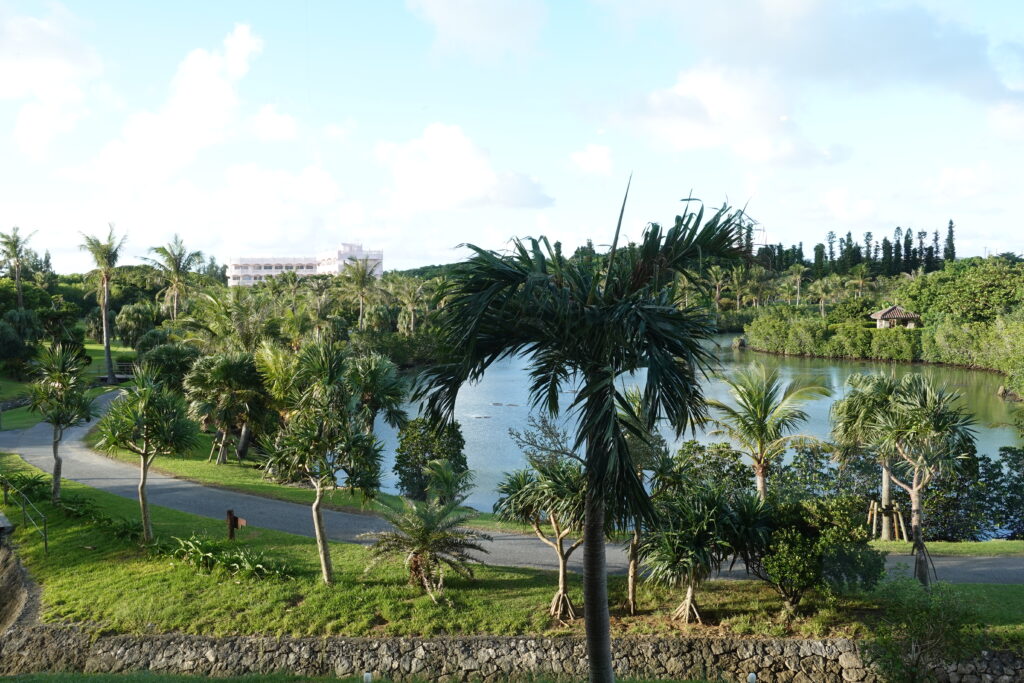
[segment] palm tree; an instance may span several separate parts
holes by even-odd
[[[530,357],[532,401],[550,414],[558,414],[560,388],[567,382],[579,381],[581,389],[569,407],[577,416],[574,448],[585,449],[586,496],[584,521],[584,607],[591,681],[613,681],[604,537],[606,515],[628,509],[649,518],[652,508],[627,450],[619,409],[629,411],[615,385],[616,378],[645,366],[648,378],[644,396],[645,416],[664,416],[679,432],[705,410],[698,374],[713,361],[703,343],[714,331],[714,320],[700,310],[674,307],[676,275],[697,279],[703,260],[735,257],[739,252],[739,219],[743,215],[724,206],[704,222],[704,209],[685,211],[668,230],[657,224],[648,224],[639,243],[623,249],[617,248],[622,214],[607,259],[570,259],[545,238],[513,241],[512,253],[501,254],[470,245],[474,255],[456,267],[450,282],[451,298],[439,317],[440,334],[456,360],[424,370],[417,396],[425,401],[435,420],[451,421],[459,388],[467,381],[478,379],[494,361],[521,355]]]
[[[216,428],[218,437],[213,444],[217,451],[216,464],[220,465],[226,462],[227,443],[233,430],[237,428],[241,430],[237,452],[239,459],[245,454],[251,437],[251,421],[265,409],[268,398],[252,354],[244,352],[223,352],[198,358],[184,379],[183,386],[189,405],[189,413],[195,419],[211,424]]]
[[[796,290],[796,305],[799,306],[801,299],[801,291],[802,283],[811,269],[800,263],[796,263],[789,267],[786,272],[787,276],[794,283]]]
[[[707,283],[713,291],[713,299],[716,313],[720,312],[722,293],[723,289],[728,283],[728,272],[718,264],[707,267],[706,276]]]
[[[348,297],[358,303],[358,330],[365,330],[365,309],[368,299],[378,288],[374,262],[367,259],[360,260],[352,258],[338,277],[343,291]]]
[[[15,283],[18,309],[24,309],[22,274],[24,262],[28,254],[27,244],[36,231],[22,236],[18,227],[14,226],[9,233],[0,233],[0,254],[13,276]]]
[[[375,541],[369,549],[373,558],[367,571],[384,559],[402,558],[409,573],[409,584],[421,586],[435,603],[444,589],[445,568],[464,578],[473,578],[472,564],[481,562],[470,553],[487,553],[481,542],[491,540],[490,535],[460,526],[475,515],[457,510],[464,499],[457,499],[443,504],[435,498],[424,503],[403,498],[404,508],[385,507],[382,513],[394,530],[364,534],[360,537]]]
[[[30,410],[40,413],[43,421],[52,426],[52,449],[54,461],[52,483],[52,501],[56,504],[60,501],[62,460],[59,454],[59,445],[66,429],[87,421],[93,416],[92,401],[87,395],[88,383],[85,377],[85,365],[82,355],[74,349],[57,344],[41,349],[36,363],[38,379],[29,385],[30,397]]]
[[[800,406],[810,400],[830,395],[831,391],[822,384],[797,380],[784,384],[777,368],[767,369],[762,363],[754,362],[747,367],[736,371],[733,376],[724,379],[735,402],[735,406],[711,399],[708,403],[720,416],[712,421],[716,428],[711,434],[726,436],[751,458],[759,497],[763,500],[767,497],[767,476],[769,469],[788,449],[795,439],[808,440],[789,433],[809,418]]]
[[[358,401],[363,414],[364,430],[365,434],[372,434],[377,415],[383,413],[385,422],[392,427],[399,430],[404,428],[408,421],[407,413],[402,406],[408,391],[406,384],[399,374],[397,366],[389,359],[376,352],[352,358],[348,361],[345,379]]]
[[[140,457],[140,476],[138,494],[143,530],[143,542],[148,543],[154,540],[146,490],[149,467],[158,455],[169,455],[191,451],[198,443],[198,427],[188,416],[184,399],[178,394],[156,382],[147,368],[136,367],[132,382],[122,395],[114,401],[98,425],[99,447],[110,452],[125,448]]]
[[[862,297],[865,289],[869,285],[870,271],[866,264],[861,263],[852,267],[849,272],[849,278],[845,284],[855,290],[858,298]]]
[[[417,322],[417,313],[424,308],[426,300],[425,290],[428,283],[412,277],[403,277],[393,280],[389,285],[389,292],[399,306],[399,332],[406,336],[411,336],[415,334]]]
[[[549,615],[561,621],[576,619],[577,613],[568,593],[568,559],[584,541],[583,528],[586,493],[586,480],[581,464],[564,458],[530,458],[530,468],[506,473],[497,490],[499,497],[493,509],[501,519],[529,524],[538,538],[555,552],[558,563],[558,588],[550,604]],[[545,523],[552,529],[550,539],[541,526]],[[575,540],[569,540],[569,536],[575,536]]]
[[[841,450],[841,457],[850,451],[867,450],[874,453],[880,465],[882,474],[880,495],[883,521],[881,532],[881,541],[892,540],[893,516],[891,493],[891,470],[893,453],[881,450],[875,440],[872,429],[880,414],[887,410],[899,386],[899,382],[894,375],[885,373],[871,374],[853,374],[846,380],[850,391],[841,399],[836,401],[831,408],[831,416],[833,439]]]
[[[189,276],[195,269],[203,264],[203,254],[199,251],[188,251],[179,235],[175,234],[171,242],[163,246],[151,247],[149,252],[156,254],[156,258],[142,258],[156,269],[164,287],[161,293],[164,297],[165,302],[170,301],[171,320],[176,320],[178,312],[180,300],[184,298],[190,286]]]
[[[825,309],[825,304],[830,295],[829,283],[827,278],[820,278],[809,284],[808,291],[810,296],[818,301],[820,314],[822,318],[826,318]]]
[[[110,286],[126,237],[116,238],[112,223],[107,237],[104,241],[97,237],[82,234],[84,241],[80,246],[81,249],[89,252],[94,261],[98,278],[97,299],[100,307],[102,322],[102,331],[107,379],[108,385],[116,382],[110,346],[111,342],[109,301],[110,297]]]
[[[915,374],[902,377],[887,410],[877,412],[869,428],[875,441],[881,449],[894,453],[902,475],[892,474],[892,481],[907,492],[911,501],[911,522],[915,562],[914,575],[924,585],[929,586],[929,560],[923,537],[923,518],[922,493],[933,478],[944,470],[951,468],[974,451],[975,438],[973,417],[960,404],[961,396],[942,387],[936,387],[924,376]]]

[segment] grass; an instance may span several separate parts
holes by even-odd
[[[42,588],[42,620],[99,624],[108,632],[141,633],[177,632],[208,635],[353,636],[433,636],[446,634],[545,635],[583,635],[582,621],[565,624],[550,621],[546,610],[556,585],[554,572],[500,567],[479,567],[474,581],[449,576],[447,592],[437,604],[407,582],[404,568],[397,562],[364,571],[370,556],[366,548],[353,544],[331,543],[337,581],[330,587],[322,583],[313,539],[259,528],[244,528],[238,543],[292,567],[294,578],[257,581],[216,573],[199,573],[178,561],[139,547],[105,528],[40,502],[39,506],[49,519],[50,553],[44,554],[40,537],[29,529],[19,528],[14,536],[23,562]],[[822,596],[809,596],[804,614],[791,621],[782,618],[782,601],[763,583],[752,581],[709,581],[698,593],[705,624],[680,625],[668,616],[681,599],[680,591],[641,585],[639,596],[644,611],[631,617],[619,608],[625,597],[625,577],[610,577],[613,635],[753,635],[799,637],[858,637],[869,632],[879,607],[869,595],[828,601]],[[224,534],[221,521],[154,506],[152,510],[156,534],[163,540],[201,533],[217,538]],[[136,502],[65,480],[64,495],[89,499],[107,516],[138,519]],[[991,594],[993,622],[1007,639],[1021,635],[1020,614],[1015,621],[1009,596],[1022,587],[997,587],[1006,593]],[[16,456],[0,454],[0,472],[39,472]],[[571,577],[573,600],[581,602],[580,578]],[[20,514],[12,506],[5,511],[17,523]]]
[[[152,469],[161,473],[209,486],[298,504],[311,505],[314,498],[313,490],[305,487],[278,483],[266,478],[262,469],[257,463],[249,462],[238,463],[231,452],[227,465],[217,465],[208,461],[212,442],[212,434],[203,434],[197,447],[190,453],[177,456],[161,457],[155,460]],[[381,492],[374,501],[363,501],[361,494],[339,489],[328,494],[324,507],[335,510],[371,514],[379,513],[384,505],[401,506],[401,500],[398,496]],[[500,521],[493,513],[479,513],[469,525],[489,531],[534,533],[527,526]],[[125,450],[106,455],[137,466],[138,457]],[[94,448],[99,438],[94,428],[86,437],[86,444]]]
[[[0,377],[0,401],[8,400],[21,397],[27,392],[27,382],[6,378]]]
[[[936,541],[928,542],[927,546],[930,553],[937,556],[1008,557],[1024,557],[1024,540],[992,540],[976,542],[958,542]],[[879,541],[872,541],[873,548],[896,555],[911,555],[911,543],[892,541],[885,542]]]

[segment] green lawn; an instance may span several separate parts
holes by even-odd
[[[90,341],[85,344],[85,350],[91,361],[88,367],[87,371],[90,376],[101,377],[105,377],[106,372],[104,348],[101,342]],[[118,356],[129,356],[133,359],[137,356],[133,348],[123,346],[111,345],[111,351],[115,364]]]
[[[0,400],[8,400],[20,397],[27,392],[27,382],[14,380],[14,379],[0,377]]]
[[[992,556],[1017,556],[1024,557],[1024,540],[992,540],[980,542],[953,542],[935,541],[927,543],[928,550],[932,555],[943,556],[975,556],[979,557]],[[911,543],[872,541],[872,547],[896,555],[911,555]]]
[[[335,543],[331,548],[336,574],[335,586],[322,585],[314,544],[309,538],[257,528],[242,529],[239,544],[288,564],[294,571],[294,579],[242,580],[220,573],[202,574],[172,558],[138,548],[116,533],[84,519],[71,517],[46,503],[36,503],[49,518],[50,552],[44,555],[41,539],[30,529],[19,529],[14,537],[24,564],[43,589],[43,620],[96,623],[113,632],[143,633],[174,632],[214,635],[262,634],[300,636],[379,636],[463,634],[583,634],[582,621],[566,625],[551,622],[546,609],[556,585],[553,572],[499,567],[479,567],[475,581],[449,577],[448,590],[438,604],[407,583],[403,567],[397,561],[365,572],[369,551],[358,545]],[[611,577],[612,634],[759,635],[805,637],[855,637],[868,633],[879,608],[871,596],[830,600],[817,595],[807,599],[804,615],[791,621],[783,620],[781,601],[765,584],[754,581],[711,581],[702,586],[699,597],[705,624],[682,626],[668,617],[681,598],[679,591],[642,585],[639,595],[644,611],[633,617],[619,609],[625,598],[625,577]],[[1000,635],[1013,639],[1022,635],[1022,611],[1015,616],[1011,606],[1024,595],[1024,587],[978,587]],[[223,522],[154,506],[153,517],[156,534],[164,541],[198,532],[222,538]],[[65,480],[64,494],[90,499],[107,515],[137,520],[136,502]],[[14,455],[0,455],[0,472],[39,472]],[[581,601],[580,578],[572,576],[574,600]],[[19,514],[12,505],[6,512],[17,523]]]
[[[5,430],[13,430],[30,428],[41,422],[41,415],[30,410],[29,406],[24,406],[8,411],[4,411],[0,417],[0,429]],[[93,398],[97,397],[109,391],[116,389],[118,387],[100,386],[88,390],[88,395]]]
[[[152,468],[159,472],[209,486],[290,502],[311,505],[314,497],[312,489],[299,486],[280,484],[266,478],[262,470],[257,464],[249,462],[239,464],[231,451],[227,465],[217,465],[208,461],[212,440],[211,434],[203,434],[197,447],[188,455],[156,458]],[[381,492],[375,501],[364,501],[360,494],[339,489],[329,493],[324,506],[336,510],[371,514],[379,513],[384,503],[395,506],[401,504],[400,497]],[[471,523],[472,527],[493,531],[520,532],[533,533],[526,526],[501,522],[493,513],[480,513]],[[137,456],[127,451],[120,451],[110,456],[135,465],[138,461]],[[93,448],[99,438],[93,429],[86,437],[86,443]]]

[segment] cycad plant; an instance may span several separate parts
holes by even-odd
[[[715,426],[712,434],[726,436],[751,458],[758,493],[763,501],[767,496],[767,477],[770,467],[779,460],[797,439],[808,441],[808,437],[799,437],[791,433],[809,417],[801,406],[813,399],[830,395],[831,391],[825,385],[805,380],[796,380],[784,383],[777,368],[769,369],[761,363],[755,362],[725,378],[735,405],[716,400],[709,400],[708,404],[718,415],[711,421]]]
[[[444,590],[447,571],[466,578],[473,578],[472,564],[482,562],[474,553],[487,553],[481,542],[492,540],[489,535],[462,526],[475,515],[458,511],[463,499],[455,499],[444,503],[435,497],[423,503],[403,498],[403,508],[384,506],[383,515],[393,528],[388,531],[364,534],[363,538],[375,541],[369,549],[373,558],[367,570],[383,560],[402,559],[409,574],[409,584],[419,586],[436,602]]]

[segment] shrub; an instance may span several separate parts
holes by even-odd
[[[22,493],[25,497],[34,502],[49,500],[51,496],[51,486],[50,479],[47,475],[40,473],[35,474],[21,473],[15,473],[7,478],[13,487]]]
[[[879,360],[910,362],[921,358],[921,334],[919,329],[897,328],[875,329],[872,339],[870,357]]]
[[[943,660],[958,659],[969,656],[979,649],[979,620],[968,599],[948,584],[936,583],[928,591],[913,579],[905,578],[884,584],[879,593],[885,606],[884,615],[874,630],[874,637],[865,644],[864,650],[868,660],[879,670],[884,680],[896,683],[913,683],[939,680]]]
[[[141,335],[134,346],[140,357],[144,355],[156,347],[171,342],[171,334],[166,328],[153,328]]]
[[[260,580],[271,578],[284,579],[292,577],[294,572],[287,564],[271,560],[262,552],[242,546],[236,546],[224,541],[212,540],[208,536],[192,534],[188,539],[174,537],[175,544],[160,551],[179,560],[200,572],[209,573],[216,571],[222,571],[232,576]]]
[[[832,335],[826,345],[827,355],[835,357],[861,359],[870,356],[873,337],[872,330],[857,322],[846,322],[831,327]]]
[[[143,358],[143,363],[153,371],[155,378],[169,388],[178,392],[182,391],[183,380],[201,354],[195,346],[179,342],[162,344],[146,352]]]
[[[416,500],[425,500],[429,480],[423,469],[433,460],[446,461],[450,463],[453,471],[457,473],[465,472],[468,468],[464,451],[464,441],[458,421],[438,428],[422,417],[409,422],[405,428],[400,432],[393,470],[398,477],[399,487],[403,494]]]

